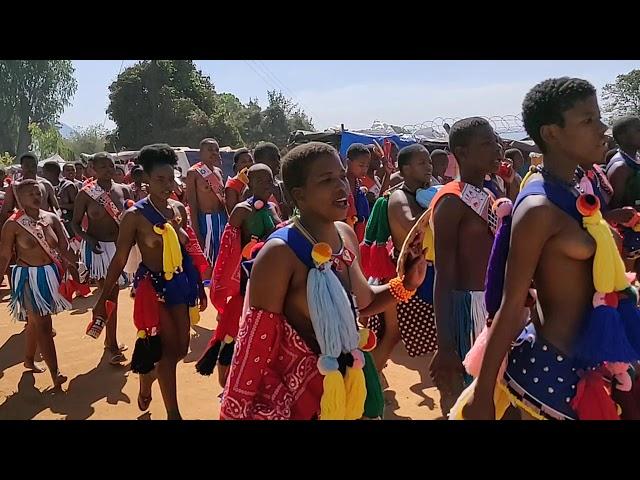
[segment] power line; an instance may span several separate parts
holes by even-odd
[[[266,72],[271,75],[271,76],[290,96],[295,103],[311,116],[313,114],[308,107],[300,101],[297,97],[276,75],[264,62],[260,61],[255,61],[253,62],[261,64]]]
[[[312,118],[312,113],[308,107],[302,103],[288,87],[268,68],[264,62],[251,60],[253,61],[244,61],[266,81],[270,85],[276,90],[285,91],[299,108],[301,108]],[[248,62],[253,62],[256,68],[255,68]]]
[[[267,85],[268,88],[273,88],[274,90],[278,90],[278,87],[276,86],[253,66],[249,61],[245,60],[244,61]]]

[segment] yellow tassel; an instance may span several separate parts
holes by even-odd
[[[193,306],[195,307],[189,307],[189,312],[190,324],[193,326],[198,324],[200,320],[200,311],[198,306]]]
[[[423,241],[423,249],[426,249],[425,257],[427,261],[435,262],[435,254],[434,239],[433,232],[429,224],[427,224],[424,234]]]
[[[520,186],[520,191],[525,187],[527,183],[531,178],[532,175],[537,172],[537,169],[533,166],[531,166],[529,170],[526,174],[524,178],[522,180]]]
[[[516,398],[512,396],[503,382],[499,380],[496,385],[494,391],[494,401],[495,419],[500,420],[504,415],[509,406],[512,404],[516,405],[518,403]],[[449,416],[449,420],[464,420],[462,413],[464,406],[470,401],[476,385],[476,380],[474,380],[471,385],[464,390],[450,411]],[[522,406],[521,408],[526,410],[533,416],[537,415],[533,412],[521,402]]]
[[[610,229],[608,225],[603,219],[600,211],[596,210],[592,215],[583,217],[583,225],[594,239],[596,243],[596,251],[593,263],[593,272],[594,286],[597,292],[608,293],[624,290],[630,286],[626,277],[624,264],[618,251]]]
[[[367,393],[364,373],[362,368],[357,368],[347,367],[346,374],[344,379],[346,394],[346,399],[345,420],[355,420],[359,419],[363,416],[366,397]]]
[[[494,391],[494,404],[496,419],[501,419],[511,404],[511,399],[508,390],[506,386],[502,380],[498,380],[496,387]]]
[[[320,416],[320,420],[344,420],[346,411],[346,393],[344,380],[339,370],[335,370],[327,373],[324,378],[323,383],[323,392],[320,404],[321,411]]]
[[[238,179],[239,180],[246,185],[250,184],[249,183],[248,175],[247,174],[248,168],[244,168],[238,173],[237,177]]]
[[[153,228],[155,233],[162,236],[163,244],[163,267],[165,279],[169,281],[173,278],[173,274],[182,270],[182,263],[183,259],[179,241],[176,231],[170,223],[165,223],[162,227],[154,226]]]
[[[536,411],[527,405],[520,399],[514,396],[508,389],[508,388],[504,382],[501,381],[497,383],[496,388],[502,390],[502,395],[509,399],[510,403],[528,414],[532,417],[537,420],[546,420],[546,418]]]

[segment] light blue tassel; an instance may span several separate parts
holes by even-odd
[[[24,300],[24,290],[28,277],[28,267],[14,266],[12,272],[12,279],[11,283],[12,287],[11,298],[9,305],[9,310],[15,321],[26,321],[26,309],[23,304]]]
[[[325,355],[336,358],[342,353],[350,352],[358,347],[359,337],[353,314],[351,304],[343,287],[338,278],[327,264],[318,268],[310,269],[307,281],[307,295],[311,320],[321,352]]]

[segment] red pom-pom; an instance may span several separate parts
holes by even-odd
[[[590,216],[600,209],[600,202],[598,198],[594,195],[590,194],[581,194],[576,201],[576,206],[579,213],[584,216]]]
[[[135,202],[131,199],[127,199],[125,202],[125,204],[126,208],[130,208],[134,206]]]
[[[604,298],[605,302],[606,305],[617,309],[619,301],[619,296],[617,292],[611,292],[613,293],[609,293],[605,294]]]
[[[510,164],[506,162],[501,162],[500,166],[497,173],[500,177],[504,178],[508,178],[511,176],[512,172],[512,168]]]
[[[362,352],[363,351],[371,351],[376,347],[377,343],[377,338],[375,334],[372,330],[369,330],[369,332],[366,343],[361,347]]]

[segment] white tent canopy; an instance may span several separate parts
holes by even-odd
[[[60,165],[61,169],[62,167],[65,163],[67,163],[60,155],[56,154],[54,154],[54,155],[46,159],[42,160],[38,163],[38,167],[43,167],[45,163],[52,161],[56,162]]]

